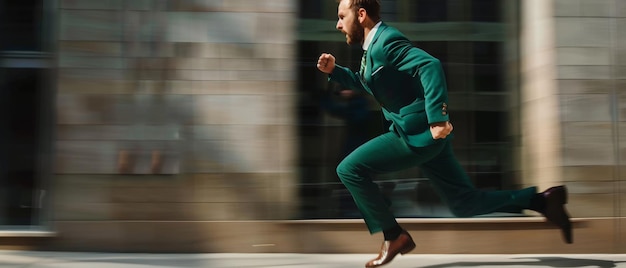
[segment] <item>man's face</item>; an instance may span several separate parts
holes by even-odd
[[[358,20],[358,14],[354,10],[350,8],[350,0],[343,0],[339,3],[338,10],[338,20],[336,28],[340,31],[346,35],[347,43],[351,45],[356,44],[362,44],[364,40],[364,29],[361,25]]]

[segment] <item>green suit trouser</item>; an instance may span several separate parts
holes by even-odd
[[[397,226],[396,220],[390,209],[389,205],[379,188],[373,181],[374,175],[397,171],[418,166],[429,179],[437,193],[448,206],[453,214],[458,217],[467,217],[494,212],[499,212],[527,209],[530,203],[530,199],[537,193],[536,187],[531,187],[520,190],[483,191],[476,188],[455,157],[449,141],[443,140],[427,147],[410,147],[395,132],[387,132],[367,142],[356,149],[344,159],[337,167],[337,174],[352,196],[371,234]]]

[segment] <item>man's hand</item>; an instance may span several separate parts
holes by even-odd
[[[430,125],[430,129],[433,139],[443,139],[445,138],[452,132],[453,128],[452,124],[448,121],[444,121],[446,122],[440,122],[434,123]]]
[[[327,53],[323,53],[319,58],[317,64],[317,68],[321,71],[328,74],[332,73],[335,67],[335,57],[332,55]]]

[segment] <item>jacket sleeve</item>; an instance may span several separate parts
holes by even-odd
[[[340,84],[344,87],[359,91],[364,91],[363,85],[360,80],[358,73],[354,73],[348,68],[336,64],[332,72],[329,76],[329,81],[336,82]]]
[[[426,111],[429,124],[440,122],[449,121],[449,116],[447,110],[447,104],[448,100],[445,76],[440,61],[419,48],[414,47],[412,43],[399,33],[395,33],[384,40],[383,47],[385,57],[387,62],[399,71],[420,79],[424,92]]]

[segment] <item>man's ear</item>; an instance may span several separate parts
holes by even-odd
[[[358,16],[358,20],[360,23],[364,23],[365,20],[367,16],[367,11],[363,8],[359,8],[358,13],[357,11]]]

